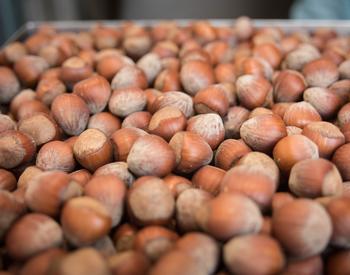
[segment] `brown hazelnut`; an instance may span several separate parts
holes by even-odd
[[[273,104],[272,108],[271,109],[273,113],[279,116],[283,119],[284,115],[284,114],[289,107],[289,106],[293,104],[294,103],[288,102],[279,102],[281,103],[277,103]]]
[[[148,127],[149,133],[157,135],[168,141],[172,138],[174,134],[181,131],[185,129],[186,123],[186,118],[180,110],[175,107],[167,106],[154,113],[149,123]]]
[[[128,155],[127,160],[128,166],[131,171],[135,174],[139,176],[149,175],[160,176],[164,176],[168,174],[172,171],[175,166],[175,154],[172,149],[172,147],[161,138],[157,136],[153,135],[144,135],[146,136],[139,137],[133,144]]]
[[[283,173],[289,173],[292,167],[298,162],[305,159],[317,159],[319,156],[318,148],[316,144],[308,138],[302,135],[293,135],[282,138],[276,145],[273,150],[273,157],[278,166]]]
[[[74,85],[80,81],[85,79],[89,77],[93,74],[93,71],[91,65],[81,58],[80,57],[74,56],[75,57],[71,57],[65,61],[62,65],[60,73],[60,78],[65,84],[69,90],[72,90]]]
[[[17,180],[15,176],[11,172],[4,169],[0,169],[0,190],[13,191],[17,186]]]
[[[41,169],[45,171],[50,170],[58,170],[66,172],[72,172],[75,166],[75,162],[72,148],[67,143],[60,141],[53,141],[47,143],[41,147],[38,153],[36,161],[36,166]]]
[[[128,170],[128,166],[126,162],[112,162],[102,166],[95,171],[94,176],[107,175],[112,175],[117,177],[123,181],[126,186],[131,187],[135,179],[131,172]]]
[[[304,66],[302,71],[308,84],[311,86],[323,87],[327,87],[339,79],[339,74],[337,66],[332,62],[326,59],[322,58],[309,62]]]
[[[43,171],[36,166],[27,166],[21,174],[18,179],[17,185],[18,189],[21,189],[22,187],[26,188],[29,181],[33,178],[42,173]]]
[[[272,221],[273,234],[280,242],[286,251],[293,257],[304,258],[310,257],[318,254],[324,250],[330,240],[332,232],[332,225],[331,220],[325,209],[318,203],[308,199],[296,199],[278,208],[273,212]]]
[[[309,138],[311,140],[318,146],[319,152],[320,157],[329,158],[333,153],[336,149],[345,143],[345,138],[339,128],[332,124],[328,122],[321,121],[319,122],[312,122],[305,126],[303,130],[302,129],[302,134]]]
[[[33,139],[28,135],[19,131],[9,130],[4,132],[0,133],[0,167],[2,168],[9,169],[28,162],[32,160],[33,157],[36,152],[36,145]]]
[[[208,165],[202,167],[196,171],[192,178],[192,182],[195,187],[203,190],[208,192],[214,196],[215,196],[219,193],[220,189],[220,184],[225,174],[225,170],[219,168],[214,166]]]
[[[39,81],[39,82],[36,89],[36,98],[45,104],[45,105],[50,106],[55,98],[59,95],[64,93],[66,92],[66,88],[64,84],[58,79],[52,78],[44,78]]]
[[[322,120],[320,115],[314,107],[309,103],[305,101],[301,101],[303,102],[294,103],[289,106],[286,110],[284,114],[283,119],[286,125],[289,126],[296,126],[300,128],[304,128],[308,123]]]
[[[210,113],[218,113],[221,117],[225,116],[227,112],[229,107],[229,103],[228,99],[224,90],[221,86],[217,85],[214,85],[207,87],[198,91],[194,98],[194,107],[197,113],[201,114]]]
[[[183,173],[189,173],[194,171],[202,166],[206,165],[210,163],[213,157],[213,153],[208,143],[199,135],[195,133],[186,131],[184,132],[179,132],[174,135],[170,141],[169,144],[175,153],[176,159],[176,170]]]
[[[279,48],[273,43],[266,42],[255,46],[253,50],[253,55],[257,57],[261,58],[268,62],[273,68],[277,68],[280,64],[282,59],[282,54]]]
[[[79,169],[81,170],[77,170],[69,174],[72,180],[79,184],[80,186],[84,187],[91,178],[92,176],[88,170],[84,169]]]
[[[122,128],[131,127],[138,128],[147,131],[152,115],[147,111],[138,111],[140,112],[135,112],[131,114],[130,114],[124,119],[122,124]]]
[[[349,181],[350,179],[350,164],[349,159],[350,153],[349,155],[350,149],[350,144],[344,144],[337,149],[333,155],[332,160],[332,161],[337,167],[344,181]]]
[[[170,250],[171,250],[175,242],[178,238],[178,235],[174,232],[170,230],[160,226],[148,226],[138,231],[135,237],[134,244],[134,250],[144,253],[151,262],[156,262],[159,258]]]
[[[8,115],[0,114],[0,133],[9,130],[15,130],[17,129],[17,125],[15,121],[9,116]]]
[[[4,56],[7,62],[12,64],[27,54],[27,50],[24,44],[20,42],[12,42],[8,44],[3,48],[3,50]]]
[[[322,258],[318,255],[310,257],[309,257],[305,259],[289,259],[284,269],[280,274],[283,275],[292,275],[296,274],[309,275],[322,275],[323,273],[323,265]]]
[[[114,90],[121,89],[129,89],[131,88],[146,89],[148,85],[147,79],[145,73],[139,68],[133,65],[127,65],[123,67],[115,74],[115,75],[112,80],[111,84],[111,88]]]
[[[84,186],[84,194],[97,200],[106,207],[112,219],[112,227],[116,226],[120,222],[124,209],[124,201],[126,193],[126,189],[125,185],[123,181],[117,177],[112,175],[104,175],[96,176],[94,175],[90,181]]]
[[[335,82],[330,86],[329,87],[330,91],[336,94],[342,98],[342,103],[345,104],[348,100],[348,98],[350,90],[350,80],[348,79],[343,79],[345,80],[340,80],[336,82]]]
[[[243,123],[243,122],[247,120],[249,116],[249,110],[243,107],[239,106],[235,106],[230,108],[229,107],[227,115],[224,119],[225,137],[226,138],[239,138],[240,136],[240,128]]]
[[[124,224],[118,226],[116,230],[113,235],[113,240],[115,244],[116,250],[118,253],[129,250],[132,250],[134,246],[134,241],[137,231],[136,227],[128,223],[124,223]]]
[[[153,53],[147,53],[138,60],[136,65],[145,73],[147,80],[149,84],[153,83],[153,82],[162,69],[161,59],[160,58],[157,54]]]
[[[0,102],[1,104],[8,103],[20,92],[20,83],[13,71],[11,69],[4,66],[0,66]]]
[[[273,81],[274,87],[274,99],[278,102],[294,102],[299,100],[307,86],[307,84],[302,74],[296,71],[292,70],[282,70],[278,75]]]
[[[38,54],[41,48],[48,45],[49,44],[51,39],[51,35],[44,33],[37,33],[31,36],[24,42],[25,46],[29,53],[34,54]]]
[[[85,102],[90,111],[90,113],[95,114],[100,112],[104,110],[109,100],[111,94],[111,90],[109,82],[104,78],[100,76],[96,75],[97,76],[92,76],[83,80],[82,80],[75,84],[73,89],[73,93],[81,97]]]
[[[71,135],[78,135],[83,132],[87,125],[89,117],[89,110],[86,104],[81,98],[74,94],[63,94],[56,97],[52,104],[51,111],[53,116],[56,121],[66,134]]]
[[[189,188],[182,192],[178,197],[176,201],[176,217],[177,225],[181,231],[185,232],[196,231],[200,229],[198,224],[196,220],[196,215],[197,211],[212,199],[212,195],[204,190]]]
[[[234,83],[236,79],[236,71],[234,65],[230,63],[221,63],[216,66],[214,70],[216,80],[220,83],[224,83],[229,82]]]
[[[29,89],[24,89],[26,90],[22,90],[15,96],[14,96],[10,104],[10,111],[13,116],[16,117],[18,111],[24,102],[28,101],[33,100],[36,98],[36,94],[33,90]]]
[[[249,235],[239,236],[234,238],[225,244],[223,254],[225,266],[234,274],[278,274],[283,268],[285,264],[285,257],[282,249],[278,241],[269,236],[259,234],[257,235]],[[255,259],[254,265],[251,263],[251,259]]]
[[[151,37],[146,33],[141,32],[143,33],[126,35],[124,38],[123,43],[123,48],[126,52],[127,54],[133,58],[138,59],[146,54],[151,49],[152,43]]]
[[[68,241],[75,246],[82,246],[91,244],[106,235],[110,231],[112,221],[110,215],[104,205],[95,199],[85,196],[81,197],[73,198],[67,201],[62,210],[61,215],[61,223],[64,234]]]
[[[16,114],[16,117],[18,121],[28,118],[38,113],[43,113],[49,115],[50,112],[47,106],[42,103],[41,101],[37,100],[29,100],[24,102],[20,105]]]
[[[63,172],[53,171],[44,172],[30,180],[28,183],[25,194],[25,202],[28,207],[33,211],[55,217],[59,214],[61,207],[65,202],[74,197],[80,196],[82,193],[82,187],[77,183],[71,180],[71,178],[67,174]]]
[[[163,92],[176,91],[181,89],[180,78],[179,72],[176,70],[168,68],[161,71],[156,78],[154,83],[154,87],[159,90]]]
[[[63,237],[62,230],[57,222],[48,216],[36,213],[29,213],[22,217],[13,224],[6,237],[5,243],[7,251],[12,258],[19,259],[25,259],[37,253],[42,252],[48,249],[60,246],[63,241]]]
[[[134,112],[141,111],[145,108],[147,102],[145,93],[140,89],[135,87],[133,88],[126,88],[114,90],[111,97],[109,101],[109,110],[115,115],[121,117],[125,117]]]
[[[108,48],[114,48],[118,45],[120,37],[120,34],[118,30],[114,28],[102,25],[98,25],[93,28],[91,32],[94,44],[98,50],[100,50]]]
[[[287,54],[283,63],[284,67],[285,67],[289,69],[300,71],[303,69],[304,65],[310,62],[319,58],[320,57],[320,53],[318,49],[312,45],[310,44],[300,44],[297,48]]]
[[[129,251],[121,252],[116,254],[112,256],[108,259],[108,265],[113,275],[121,274],[119,275],[141,275],[146,274],[150,267],[149,261],[143,253],[131,250]]]
[[[238,99],[243,106],[249,109],[253,109],[257,107],[264,106],[267,101],[268,95],[272,93],[272,85],[263,77],[246,74],[239,77],[236,82],[236,87],[237,95]]]
[[[268,114],[254,117],[245,121],[242,125],[240,129],[240,135],[247,145],[257,151],[266,152],[271,152],[271,151],[277,142],[287,135],[286,127],[283,121],[279,116],[272,114],[272,115]]]
[[[346,103],[339,111],[337,117],[338,122],[341,127],[346,124],[350,122],[350,103]]]
[[[236,70],[242,74],[248,74],[268,78],[266,79],[271,79],[273,73],[273,69],[269,63],[265,60],[261,58],[255,57],[248,57],[244,56],[239,59],[240,58],[236,58],[236,65],[237,69]]]
[[[121,122],[119,118],[115,116],[108,112],[103,112],[92,115],[89,119],[87,128],[90,129],[96,129],[101,131],[108,137],[110,137],[113,133],[121,128]]]
[[[241,16],[237,18],[234,24],[234,26],[235,32],[239,40],[245,40],[251,37],[253,33],[254,29],[253,24],[251,19],[245,16]]]
[[[14,65],[14,70],[17,76],[23,85],[27,87],[34,87],[37,83],[39,79],[41,74],[47,69],[49,68],[49,64],[46,61],[46,60],[41,57],[32,55],[26,55],[17,60],[15,64]]]
[[[108,163],[112,160],[113,154],[113,150],[112,145],[108,138],[104,133],[99,130],[95,129],[88,129],[79,135],[79,136],[73,147],[74,156],[77,160],[82,166],[90,171],[94,171],[98,168]]]
[[[127,203],[129,215],[133,218],[138,225],[160,225],[167,224],[172,217],[175,209],[175,202],[172,194],[170,190],[161,179],[154,177],[141,177],[134,183],[127,196]]]
[[[180,74],[181,82],[184,88],[187,93],[193,96],[200,90],[214,83],[214,74],[213,70],[209,64],[203,61],[193,60],[194,61],[189,61],[184,64],[181,68]]]

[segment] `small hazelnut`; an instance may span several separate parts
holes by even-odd
[[[127,198],[127,203],[129,215],[133,218],[138,225],[160,225],[167,224],[174,214],[175,206],[175,202],[172,194],[170,190],[161,179],[154,177],[142,177],[137,180],[129,191]]]
[[[155,88],[163,92],[176,91],[181,89],[180,78],[179,72],[177,70],[171,69],[163,69],[158,75],[155,80],[154,85]]]
[[[304,66],[302,71],[308,84],[311,86],[323,87],[327,87],[331,85],[333,83],[338,80],[339,76],[339,74],[337,66],[332,62],[326,59],[322,58],[321,59],[317,59],[310,62],[309,62]]]
[[[350,153],[350,144],[344,144],[337,149],[333,155],[332,160],[332,161],[337,167],[344,181],[349,181],[350,179],[350,163],[349,159]]]
[[[286,127],[283,121],[279,116],[272,114],[272,115],[268,114],[254,117],[247,120],[243,123],[240,129],[240,135],[247,145],[253,149],[257,151],[266,152],[271,152],[271,151],[277,142],[287,135]]]
[[[162,68],[161,60],[159,56],[157,54],[153,53],[147,53],[138,60],[136,65],[145,73],[147,80],[149,84],[153,83],[157,76],[160,72]]]
[[[343,79],[345,80],[340,80],[336,82],[335,82],[330,86],[329,87],[330,91],[336,94],[341,97],[342,101],[342,102],[344,105],[347,101],[348,103],[348,97],[350,90],[350,80],[348,79]]]
[[[253,34],[254,28],[253,23],[251,19],[245,16],[240,16],[235,20],[234,27],[236,35],[239,40],[246,40],[250,38]]]
[[[234,238],[225,244],[223,254],[225,266],[234,274],[278,274],[283,268],[285,264],[285,257],[282,249],[278,241],[269,236],[259,234],[257,235],[249,235],[239,236]],[[254,265],[251,263],[251,259],[255,259]]]
[[[329,158],[333,153],[336,149],[345,143],[345,138],[339,128],[332,124],[328,122],[321,121],[319,122],[312,122],[305,126],[303,130],[302,129],[302,134],[306,136],[318,146],[319,152],[320,157]]]
[[[152,41],[150,36],[146,33],[141,33],[137,34],[134,34],[128,35],[124,37],[123,44],[123,48],[126,52],[127,54],[133,58],[138,59],[146,54],[151,49],[152,45]]]
[[[236,193],[223,193],[204,204],[196,213],[196,219],[201,228],[215,238],[219,240],[227,240],[238,235],[251,233],[253,234],[259,232],[263,221],[261,214],[257,205],[246,196]],[[232,217],[229,219],[226,217]]]
[[[12,258],[19,259],[26,259],[33,255],[51,248],[57,247],[61,245],[63,241],[63,237],[62,230],[57,222],[48,216],[36,213],[29,213],[17,220],[10,229],[6,237],[5,243],[7,251]]]
[[[152,115],[149,112],[145,111],[141,111],[139,112],[135,112],[131,114],[130,114],[126,117],[125,118],[122,123],[122,128],[131,127],[133,127],[141,129],[145,131],[147,131]]]
[[[291,70],[282,70],[273,82],[274,86],[274,99],[278,102],[294,102],[299,100],[307,86],[306,82],[303,75],[297,71]]]
[[[41,57],[32,55],[26,55],[17,60],[15,64],[14,65],[14,70],[17,76],[23,85],[27,87],[34,87],[37,83],[41,75],[45,70],[49,68],[49,64],[46,61],[46,60]]]
[[[112,145],[108,138],[104,133],[99,130],[95,129],[87,129],[79,135],[79,136],[73,147],[73,152],[75,157],[80,164],[85,168],[91,171],[94,171],[98,168],[108,163],[112,160],[113,154],[113,150]]]
[[[273,73],[273,69],[269,63],[265,60],[261,58],[255,57],[247,57],[245,56],[240,59],[236,59],[236,63],[237,69],[241,74],[246,74],[264,77],[267,79],[271,79]]]
[[[41,101],[35,99],[33,100],[29,100],[22,103],[22,105],[20,105],[16,114],[16,117],[18,121],[28,118],[38,113],[43,113],[48,115],[51,113],[50,112],[47,106],[42,103]]]
[[[109,82],[104,78],[100,76],[96,75],[80,81],[74,85],[73,93],[81,97],[85,102],[90,111],[90,113],[95,114],[100,112],[104,110],[109,100],[111,94],[111,90]]]
[[[108,211],[103,204],[96,200],[86,196],[74,198],[67,201],[63,207],[61,214],[61,223],[64,234],[68,241],[75,246],[82,246],[91,244],[108,234],[111,227],[112,220]]]
[[[47,143],[41,147],[38,153],[36,160],[36,166],[41,169],[45,171],[52,170],[58,170],[66,172],[72,172],[75,166],[75,162],[72,148],[66,143],[62,141],[53,141]]]
[[[75,57],[71,57],[65,61],[62,65],[60,73],[60,78],[65,84],[69,90],[72,90],[74,85],[80,81],[85,79],[89,77],[93,74],[93,71],[91,65],[81,58],[80,57],[74,56]]]
[[[20,91],[20,83],[15,74],[11,69],[4,66],[0,66],[0,103],[3,104],[10,103],[10,102]]]
[[[281,103],[277,103],[273,104],[272,108],[271,109],[273,113],[279,116],[283,119],[283,117],[286,111],[289,107],[289,106],[293,104],[294,103],[288,102],[279,102]]]
[[[70,179],[69,175],[63,172],[53,171],[44,172],[30,180],[28,183],[25,194],[25,203],[32,211],[44,214],[55,217],[59,214],[61,207],[65,202],[74,197],[80,196],[82,193],[82,188],[79,184],[75,182]]]
[[[15,176],[11,172],[4,169],[0,169],[0,190],[13,191],[17,186],[17,180]]]
[[[289,69],[300,71],[303,69],[304,65],[312,61],[317,59],[321,57],[319,50],[315,47],[310,44],[300,44],[298,47],[287,54],[283,63],[284,67],[288,68]]]
[[[121,128],[121,122],[119,118],[115,116],[108,112],[102,112],[92,115],[89,120],[87,128],[90,129],[95,129],[99,130],[104,133],[107,137],[110,137],[113,133]]]
[[[19,131],[9,130],[4,132],[0,133],[0,168],[10,169],[22,164],[26,163],[32,160],[33,157],[36,152],[36,145],[33,139],[28,135]]]
[[[12,64],[27,54],[27,50],[24,44],[20,42],[12,42],[8,44],[3,48],[4,56],[7,62],[12,63]]]
[[[191,179],[193,184],[195,187],[203,190],[208,192],[214,196],[218,195],[218,194],[220,190],[220,184],[226,172],[224,170],[214,166],[208,165],[206,165],[197,170]]]
[[[135,237],[134,244],[134,250],[144,253],[151,262],[156,262],[159,258],[170,250],[171,250],[175,242],[178,238],[178,235],[174,232],[170,230],[160,226],[148,226],[138,231]]]
[[[114,90],[111,97],[109,101],[109,110],[115,115],[121,117],[125,117],[132,113],[143,110],[147,104],[146,97],[145,93],[140,89],[135,87],[133,88],[126,88]]]
[[[101,50],[110,48],[114,48],[118,46],[120,38],[120,34],[118,30],[114,28],[106,26],[100,25],[96,25],[91,31],[91,33],[95,47],[99,50]]]
[[[219,85],[214,85],[207,87],[198,91],[194,98],[194,107],[197,113],[201,114],[210,113],[218,113],[221,117],[225,116],[228,110],[229,106],[229,102],[225,92]]]
[[[134,246],[134,241],[137,231],[136,227],[128,223],[124,223],[124,224],[118,226],[116,230],[113,235],[113,240],[115,244],[116,250],[119,253],[125,251],[132,250]]]
[[[124,201],[126,193],[126,189],[125,185],[123,181],[117,177],[112,175],[104,175],[96,176],[94,175],[90,181],[84,186],[84,194],[97,200],[102,204],[103,204],[110,214],[112,221],[112,227],[116,226],[121,220],[124,209]]]
[[[193,96],[200,90],[214,83],[214,74],[213,70],[209,64],[205,62],[201,61],[193,60],[194,61],[189,61],[184,64],[181,68],[180,75],[181,82],[184,88],[187,93]]]
[[[227,115],[224,119],[225,137],[226,138],[240,138],[240,128],[243,123],[243,122],[247,120],[249,116],[249,110],[243,107],[239,106],[235,106],[230,108],[229,107]]]
[[[56,121],[66,134],[71,135],[78,135],[83,132],[87,125],[89,117],[89,110],[85,102],[81,98],[74,94],[62,94],[55,98],[52,104],[51,111],[53,116]]]
[[[158,176],[164,176],[168,174],[172,171],[175,166],[175,155],[171,147],[165,140],[158,136],[154,135],[146,135],[138,138],[133,144],[127,158],[127,163],[130,170],[135,174],[139,176],[151,175]]]
[[[17,185],[18,189],[25,189],[27,186],[29,181],[33,178],[42,173],[43,171],[36,166],[27,166],[21,174],[18,179]]]
[[[38,83],[36,90],[36,98],[42,102],[47,106],[50,106],[55,98],[59,95],[63,94],[66,92],[66,88],[64,84],[59,79],[51,78],[42,78]]]
[[[318,254],[324,250],[330,240],[332,232],[332,225],[331,220],[325,209],[318,203],[308,199],[296,199],[278,208],[273,212],[272,221],[273,234],[280,242],[286,251],[293,257],[304,258],[310,257]]]
[[[17,115],[17,113],[20,108],[24,102],[28,101],[33,100],[36,98],[36,94],[33,90],[29,89],[24,89],[26,90],[20,90],[18,94],[14,96],[10,103],[10,112],[15,118]]]
[[[273,157],[276,163],[280,169],[283,173],[289,173],[293,166],[298,162],[305,159],[317,159],[319,156],[318,148],[316,144],[308,138],[302,135],[292,135],[283,138],[276,144],[273,150]]]
[[[214,70],[215,75],[215,79],[216,79],[218,83],[227,83],[225,82],[235,83],[236,79],[236,71],[234,65],[230,63],[221,63],[216,66]]]
[[[175,107],[170,106],[166,106],[153,114],[149,123],[148,127],[149,133],[157,135],[168,141],[172,138],[174,134],[183,130],[186,126],[186,118],[180,110]]]
[[[123,181],[126,186],[131,187],[135,179],[131,172],[128,170],[128,166],[126,162],[111,162],[100,167],[95,171],[94,176],[107,175],[112,175],[117,177]]]
[[[92,176],[88,170],[84,169],[79,169],[81,170],[77,170],[69,174],[72,180],[79,184],[82,187],[84,187],[91,178]]]
[[[208,143],[199,135],[195,133],[186,131],[184,132],[179,132],[174,135],[170,141],[169,144],[175,153],[176,159],[176,170],[183,173],[190,173],[201,167],[210,163],[213,157],[213,153]]]
[[[145,73],[139,68],[135,66],[131,65],[127,65],[123,67],[115,74],[115,75],[112,80],[111,84],[111,88],[114,90],[121,89],[129,89],[131,88],[146,89],[148,85],[147,79]]]
[[[282,54],[280,50],[275,43],[271,43],[267,42],[266,43],[262,43],[255,46],[253,50],[253,56],[261,58],[268,62],[273,68],[277,68],[280,64],[282,59]]]
[[[17,125],[15,121],[9,116],[8,115],[0,114],[0,133],[9,130],[15,130],[17,129]]]
[[[314,107],[309,103],[305,101],[301,101],[303,102],[299,102],[291,104],[286,110],[284,114],[283,119],[286,125],[289,126],[296,126],[300,128],[304,128],[308,123],[317,121],[321,121],[322,119],[320,115]]]
[[[337,118],[338,122],[341,127],[346,124],[350,122],[350,103],[347,103],[340,109],[337,115]]]

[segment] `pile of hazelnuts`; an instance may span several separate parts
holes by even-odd
[[[241,17],[230,26],[215,26],[207,21],[195,21],[184,26],[174,22],[161,22],[149,27],[126,21],[119,26],[95,25],[88,31],[60,32],[45,24],[25,40],[7,44],[0,51],[0,263],[1,275],[81,275],[92,274],[99,275],[126,274],[177,275],[241,274],[256,275],[281,274],[285,275],[350,274],[350,36],[341,35],[329,28],[319,28],[310,32],[301,30],[288,32],[276,27],[255,28],[249,18]]]

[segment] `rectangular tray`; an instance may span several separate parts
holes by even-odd
[[[256,27],[279,27],[288,32],[300,30],[305,30],[309,31],[321,27],[331,28],[340,34],[350,34],[350,20],[309,20],[265,19],[256,19],[252,21]],[[32,21],[28,22],[21,27],[5,42],[3,46],[14,41],[21,41],[36,31],[41,24],[49,24],[56,28],[59,31],[82,31],[87,30],[98,23],[109,26],[120,26],[125,20],[93,20],[89,21]],[[236,20],[233,19],[207,19],[215,26],[232,26]],[[166,20],[131,20],[135,23],[144,26],[151,26]],[[173,19],[180,25],[187,25],[196,19]]]

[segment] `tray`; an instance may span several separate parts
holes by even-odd
[[[350,20],[292,20],[282,19],[284,20],[276,19],[256,19],[252,21],[255,27],[279,27],[288,32],[299,30],[305,30],[309,31],[321,27],[331,28],[340,34],[350,34]],[[92,20],[90,21],[32,21],[28,22],[18,29],[2,46],[2,47],[11,42],[25,39],[27,37],[37,30],[40,25],[45,24],[49,24],[55,27],[59,31],[80,31],[87,30],[98,23],[109,26],[119,26],[126,20]],[[228,19],[207,19],[215,26],[232,26],[236,20]],[[166,20],[131,20],[136,23],[145,26],[151,26]],[[196,19],[173,19],[180,25],[187,25]]]

